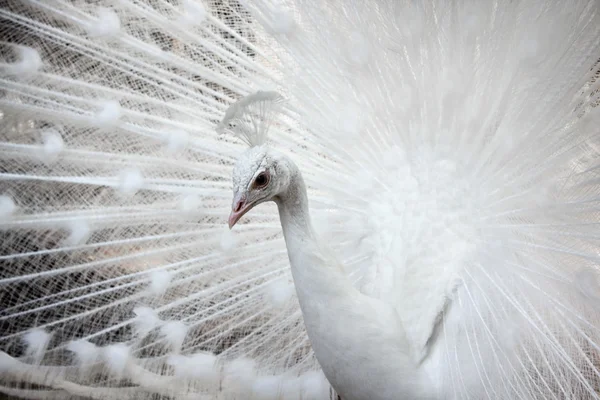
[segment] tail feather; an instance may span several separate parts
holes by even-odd
[[[101,2],[28,0],[0,5],[3,39],[0,43],[0,237],[0,350],[0,392],[23,398],[145,398],[152,395],[177,398],[246,398],[248,391],[257,399],[323,399],[331,395],[307,340],[292,283],[275,207],[263,205],[231,234],[224,225],[230,204],[230,170],[243,145],[234,137],[215,130],[231,104],[252,92],[277,90],[287,99],[281,114],[270,126],[269,140],[294,156],[310,189],[311,208],[321,236],[330,244],[359,288],[396,306],[414,350],[425,354],[421,368],[433,378],[439,398],[599,398],[598,338],[598,137],[600,93],[600,28],[598,4],[594,0],[490,2],[471,1],[379,2],[294,0],[273,4],[269,2],[134,0]]]

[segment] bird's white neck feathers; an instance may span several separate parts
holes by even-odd
[[[322,288],[323,294],[333,295],[338,287],[344,289],[337,295],[351,294],[354,290],[340,264],[324,245],[320,243],[313,229],[311,222],[306,186],[299,170],[292,160],[285,156],[281,156],[279,162],[284,164],[288,172],[289,181],[282,192],[275,199],[279,212],[280,218],[296,286],[300,297],[304,291],[309,289],[313,295]]]
[[[281,161],[285,162],[289,172],[289,184],[275,199],[277,203],[299,302],[302,310],[305,325],[315,354],[325,374],[334,387],[346,390],[340,393],[345,399],[355,400],[368,398],[374,400],[389,399],[400,394],[412,399],[427,399],[429,387],[428,377],[419,370],[407,344],[407,337],[401,321],[393,308],[379,300],[365,296],[352,285],[341,264],[314,232],[311,224],[306,187],[300,172],[291,160],[284,156]],[[352,365],[358,365],[361,361],[368,360],[364,368],[376,375],[376,379],[368,379],[357,369],[347,369]],[[385,383],[393,382],[385,387]]]

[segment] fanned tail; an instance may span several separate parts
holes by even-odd
[[[166,1],[102,3],[29,1],[2,6],[0,14],[10,41],[1,42],[3,58],[0,65],[2,125],[0,137],[1,170],[1,300],[2,392],[24,398],[139,398],[154,394],[179,398],[247,398],[248,393],[265,400],[286,392],[289,398],[329,398],[329,388],[312,355],[293,292],[277,215],[266,209],[232,235],[225,224],[230,201],[230,176],[234,158],[243,150],[235,138],[214,131],[230,104],[251,92],[275,86],[275,70],[256,39],[262,29],[238,3],[184,1],[177,3]]]
[[[327,1],[249,2],[243,7],[235,1],[135,0],[101,2],[28,0],[1,5],[0,80],[0,332],[0,392],[23,398],[206,398],[308,399],[328,398],[331,392],[312,354],[294,292],[275,207],[262,206],[231,234],[225,224],[231,198],[231,167],[244,146],[235,138],[215,131],[229,106],[250,93],[277,91],[286,99],[286,110],[269,127],[269,138],[277,148],[292,153],[309,187],[312,213],[320,232],[362,291],[396,305],[412,346],[441,398],[530,399],[599,398],[598,275],[598,160],[600,23],[597,2],[592,0],[491,2],[469,1],[394,2]]]

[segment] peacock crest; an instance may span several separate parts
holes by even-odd
[[[284,100],[277,92],[269,91],[259,91],[242,98],[237,101],[228,108],[223,119],[217,127],[217,131],[222,133],[226,131],[231,133],[242,140],[250,147],[261,146],[267,142],[269,130],[272,124],[276,123],[278,115],[281,111]]]

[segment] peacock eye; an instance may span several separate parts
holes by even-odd
[[[254,183],[254,187],[257,188],[262,188],[266,186],[269,182],[269,175],[265,172],[261,172],[255,179]]]

